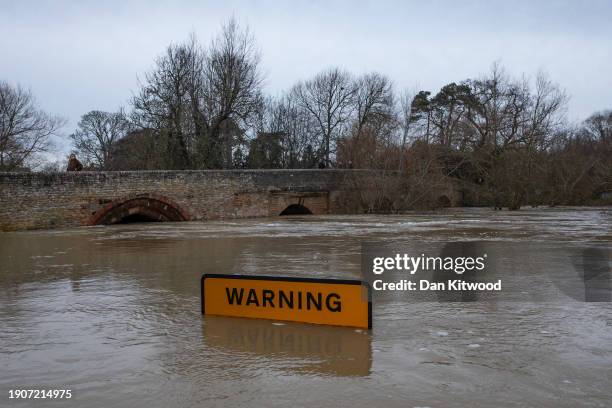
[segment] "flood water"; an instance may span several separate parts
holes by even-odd
[[[156,407],[305,406],[373,407],[534,406],[575,407],[579,406],[612,407],[612,303],[585,303],[568,297],[550,300],[454,303],[412,302],[406,297],[373,296],[373,331],[200,315],[199,279],[204,272],[313,277],[361,278],[361,244],[366,241],[389,241],[427,245],[445,242],[477,240],[515,248],[509,257],[519,262],[537,257],[527,249],[538,243],[561,249],[536,266],[542,273],[553,274],[571,263],[566,254],[588,243],[608,251],[612,242],[612,214],[611,210],[564,208],[496,212],[486,209],[463,209],[393,216],[306,216],[209,222],[132,224],[64,230],[0,233],[0,406]],[[72,389],[71,401],[7,399],[10,389]]]

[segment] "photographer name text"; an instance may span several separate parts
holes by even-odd
[[[460,279],[448,280],[444,282],[431,281],[423,279],[416,281],[406,279],[394,282],[385,282],[381,280],[375,280],[373,283],[374,290],[405,291],[484,291],[501,291],[501,280],[494,282],[467,282]]]

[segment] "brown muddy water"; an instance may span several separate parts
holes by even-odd
[[[292,276],[360,278],[361,244],[366,241],[417,243],[423,246],[444,242],[476,240],[513,248],[502,272],[511,274],[520,262],[532,261],[542,273],[553,274],[572,263],[566,256],[572,249],[591,244],[608,251],[612,242],[612,212],[606,208],[567,208],[498,212],[470,209],[396,216],[316,216],[196,223],[153,223],[0,234],[0,406],[150,407],[248,407],[252,406],[415,407],[505,406],[612,407],[612,303],[587,303],[569,298],[467,303],[411,302],[408,296],[374,296],[372,331],[281,322],[201,316],[198,283],[203,272]],[[9,389],[72,389],[72,399],[62,401],[9,399]],[[538,260],[536,251],[528,250],[540,243],[559,249]],[[533,285],[525,278],[525,289]]]

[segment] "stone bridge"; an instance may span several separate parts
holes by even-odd
[[[334,214],[346,212],[350,194],[355,192],[356,179],[366,177],[374,187],[378,181],[378,172],[366,170],[327,169],[323,170],[214,170],[192,171],[152,171],[45,173],[0,173],[0,231],[59,228],[139,221],[174,221],[209,220],[227,218],[266,217],[290,214]]]
[[[347,178],[359,171],[352,170],[211,170],[207,171],[146,171],[57,173],[52,174],[34,173],[0,173],[0,230],[12,230],[58,228],[147,220],[164,221],[177,221],[276,216],[282,214],[310,213],[315,214],[339,213],[341,209],[339,198],[348,187]]]

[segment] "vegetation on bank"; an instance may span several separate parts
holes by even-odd
[[[359,186],[358,204],[367,211],[398,211],[411,208],[429,208],[448,204],[440,194],[448,185],[459,186],[464,204],[518,209],[523,205],[577,205],[609,202],[612,189],[612,111],[597,112],[580,124],[568,124],[565,114],[568,95],[545,75],[514,78],[496,63],[488,74],[447,84],[437,91],[397,92],[388,76],[375,72],[357,76],[338,68],[329,68],[274,97],[264,95],[260,57],[252,34],[232,19],[208,46],[202,46],[193,35],[184,43],[170,45],[155,61],[152,69],[143,75],[129,109],[116,112],[92,111],[84,114],[70,138],[77,154],[88,169],[115,170],[165,169],[300,168],[364,168],[382,170],[383,176]],[[39,153],[49,150],[49,139],[63,127],[63,119],[41,112],[30,92],[0,81],[0,171],[27,169]],[[58,170],[58,164],[47,164],[46,170]]]

